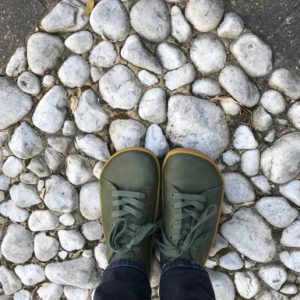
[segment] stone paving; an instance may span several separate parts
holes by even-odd
[[[79,300],[90,299],[92,289],[96,287],[107,264],[101,225],[98,221],[101,213],[97,180],[103,164],[114,151],[130,146],[145,146],[161,158],[172,148],[179,146],[198,149],[215,159],[224,174],[226,196],[219,233],[207,264],[217,300],[246,299],[300,299],[300,220],[299,216],[300,196],[300,101],[300,78],[286,69],[274,69],[274,58],[271,49],[265,42],[245,28],[243,20],[234,12],[224,12],[223,0],[192,0],[186,1],[142,0],[136,1],[102,0],[97,3],[89,16],[82,16],[86,1],[62,0],[43,18],[37,31],[30,36],[26,46],[17,49],[7,65],[6,77],[0,78],[0,262],[0,299],[58,299]],[[159,263],[155,257],[152,280],[153,299],[158,299]]]

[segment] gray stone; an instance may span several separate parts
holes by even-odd
[[[102,226],[101,225],[98,220],[96,221],[92,221],[84,223],[81,227],[81,231],[84,236],[87,240],[92,241],[100,240],[102,236],[103,232]]]
[[[95,268],[95,260],[83,257],[81,257],[68,261],[53,263],[48,264],[45,269],[45,273],[48,279],[52,282],[58,284],[67,285],[81,288],[92,289],[97,287],[100,281],[100,279]]]
[[[77,129],[75,121],[71,120],[66,120],[64,123],[63,127],[62,132],[64,136],[72,136],[76,134]]]
[[[239,255],[235,252],[230,252],[220,257],[219,261],[219,265],[223,268],[229,270],[238,270],[242,268],[243,268],[244,264],[242,260]]]
[[[221,250],[228,247],[228,243],[222,236],[217,233],[216,236],[216,238],[212,247],[210,251],[209,256],[212,257],[214,256]]]
[[[166,87],[172,91],[179,88],[191,83],[195,79],[196,73],[196,71],[194,65],[190,63],[188,63],[183,66],[175,70],[167,72],[164,76],[165,83]]]
[[[142,70],[138,73],[138,77],[142,84],[147,85],[145,86],[150,86],[155,84],[158,83],[158,78],[153,74],[145,70]]]
[[[273,67],[272,60],[272,51],[270,47],[257,36],[252,33],[244,33],[237,39],[231,44],[230,48],[232,53],[246,72],[253,77],[262,77],[267,75],[271,72]]]
[[[216,28],[220,22],[223,16],[224,10],[224,5],[222,0],[189,0],[185,9],[185,16],[195,28],[197,30],[201,32],[207,32],[212,30]]]
[[[52,210],[64,213],[68,213],[73,211],[77,206],[79,201],[77,192],[74,186],[72,185],[66,180],[62,176],[52,175],[46,182],[46,192],[44,197],[44,201],[48,208]]]
[[[59,171],[63,166],[65,162],[65,158],[63,154],[62,154],[56,150],[50,147],[47,147],[45,151],[45,158],[47,165],[51,171]]]
[[[165,40],[169,36],[171,29],[171,24],[169,12],[166,3],[162,0],[154,0],[150,1],[146,0],[141,0],[136,3],[132,6],[130,13],[130,17],[131,25],[136,32],[142,37],[147,40],[151,42],[161,42]]]
[[[235,152],[231,150],[227,150],[229,151],[224,152],[222,156],[222,159],[225,164],[229,166],[232,166],[240,162],[240,156]]]
[[[202,74],[206,74],[215,73],[219,71],[225,67],[226,61],[226,52],[225,48],[223,44],[219,39],[214,36],[210,34],[199,34],[193,41],[191,46],[190,53],[190,57],[193,62],[197,68]]]
[[[68,286],[65,286],[64,289],[64,294],[67,299],[68,300],[87,300],[89,295],[89,291],[84,289],[76,288]]]
[[[31,214],[28,220],[28,226],[30,230],[35,232],[38,231],[44,231],[55,230],[59,225],[59,221],[57,216],[53,214],[48,210],[36,210],[31,213]]]
[[[65,46],[69,49],[74,53],[78,54],[82,54],[89,51],[92,48],[93,44],[93,35],[88,31],[80,31],[74,33],[68,37],[65,41]]]
[[[66,137],[60,136],[49,136],[47,142],[48,140],[48,144],[56,150],[65,155],[69,152],[70,148],[70,145],[72,141],[71,139]]]
[[[168,123],[166,131],[172,142],[176,145],[188,148],[193,148],[201,151],[215,159],[227,148],[229,141],[229,134],[227,125],[222,110],[214,104],[208,101],[195,97],[180,95],[176,95],[169,98]],[[203,114],[207,118],[200,118]]]
[[[35,187],[23,183],[19,183],[12,186],[9,191],[12,201],[18,206],[22,208],[27,208],[37,204],[41,203],[41,200]]]
[[[268,194],[271,192],[271,188],[270,184],[265,176],[261,175],[257,175],[259,176],[252,177],[251,180],[256,187],[263,193]]]
[[[235,299],[235,290],[232,281],[229,276],[223,273],[214,271],[208,270],[208,274],[210,278],[211,282],[215,295],[216,299],[220,299],[233,300]]]
[[[222,87],[235,99],[243,105],[247,107],[253,107],[259,102],[260,96],[259,90],[257,88],[249,79],[245,73],[238,67],[232,65],[228,65],[220,72],[219,77],[219,81]]]
[[[300,101],[297,101],[289,108],[287,116],[288,116],[288,118],[295,128],[300,129]]]
[[[255,261],[264,263],[272,260],[275,255],[276,251],[276,245],[273,239],[271,234],[271,230],[258,214],[256,214],[252,209],[248,208],[242,208],[235,212],[231,219],[222,224],[221,228],[221,232],[224,237],[228,240],[230,244],[234,247],[242,254],[246,256]]]
[[[15,272],[21,280],[23,284],[29,286],[33,286],[40,282],[44,281],[46,278],[45,279],[45,274],[43,268],[35,264],[29,264],[27,265],[19,265],[15,267]]]
[[[35,257],[39,260],[43,262],[45,262],[50,260],[56,256],[59,248],[59,243],[54,237],[50,236],[48,236],[44,233],[39,233],[35,236],[34,241],[34,251]]]
[[[85,243],[84,237],[78,231],[74,230],[59,230],[58,232],[58,236],[61,247],[67,251],[70,251],[79,250],[83,248]]]
[[[97,220],[100,218],[101,214],[100,197],[99,183],[98,182],[94,182],[92,183],[88,183],[81,187],[80,194],[80,211],[82,215],[82,216],[89,220]]]
[[[275,139],[276,134],[276,130],[274,129],[272,130],[270,130],[264,138],[265,141],[269,143],[273,143]]]
[[[208,98],[213,97],[221,93],[221,89],[219,84],[216,80],[209,78],[202,78],[195,81],[192,86],[192,93],[197,96],[202,96],[200,97]]]
[[[7,76],[14,77],[18,76],[21,72],[25,70],[27,65],[26,48],[24,47],[18,47],[15,52],[11,57],[8,63],[6,68],[6,72]]]
[[[160,127],[156,124],[152,124],[147,130],[145,140],[145,147],[152,151],[155,155],[159,157],[163,157],[169,150],[169,146],[167,141]]]
[[[90,74],[90,67],[88,63],[81,56],[77,55],[72,55],[66,59],[60,68],[58,72],[58,76],[61,82],[66,86],[71,88],[80,87],[84,86],[87,82],[89,78]]]
[[[154,88],[147,90],[144,94],[139,104],[139,108],[138,110],[139,116],[143,119],[152,123],[156,123],[158,124],[165,123],[167,116],[167,111],[166,92],[161,88]]]
[[[7,218],[8,218],[13,222],[24,222],[28,219],[29,215],[28,211],[24,209],[17,207],[15,203],[11,200],[7,201],[0,204],[0,214]]]
[[[15,274],[15,273],[4,266],[0,266],[0,281],[5,295],[11,295],[15,293],[22,288],[22,284],[18,277]],[[8,296],[7,299],[9,299]],[[5,300],[7,298],[3,299]]]
[[[3,164],[2,169],[3,174],[4,174],[9,177],[13,178],[18,176],[24,169],[25,168],[24,163],[23,161],[13,156],[9,156],[5,161]]]
[[[244,298],[247,299],[251,299],[260,291],[261,285],[259,281],[255,275],[252,271],[247,271],[245,272],[236,272],[234,278],[235,285],[239,294]]]
[[[1,248],[1,252],[5,259],[11,262],[18,264],[22,264],[26,262],[31,258],[33,251],[33,240],[32,233],[24,228],[23,226],[14,224],[10,224],[2,241]]]
[[[88,156],[104,162],[110,157],[110,154],[108,148],[107,143],[103,141],[103,140],[92,134],[87,134],[89,135],[80,135],[75,137],[76,147],[77,147],[79,151],[81,151]]]
[[[271,115],[267,113],[263,107],[262,106],[258,106],[253,112],[251,117],[252,119],[252,124],[255,129],[262,132],[269,130],[273,122]]]
[[[39,75],[43,75],[47,72],[51,71],[54,69],[61,58],[64,50],[64,46],[60,38],[46,33],[34,33],[29,39],[27,45],[27,52],[28,64],[32,72]]]
[[[116,108],[124,109],[128,110],[134,108],[134,106],[138,104],[142,94],[142,89],[141,84],[132,71],[127,67],[123,65],[116,65],[106,73],[106,74],[102,76],[99,82],[99,89],[101,94],[103,98],[111,107]]]
[[[286,270],[282,266],[273,264],[269,265],[266,265],[261,267],[259,270],[258,274],[261,279],[268,285],[272,288],[276,290],[279,290],[284,283],[286,282],[287,278],[287,274]]]
[[[32,117],[33,124],[38,128],[43,131],[47,133],[55,133],[62,128],[67,110],[68,99],[66,90],[60,86],[55,86],[49,90],[43,97],[39,102],[36,108]]]
[[[227,13],[226,13],[223,20],[219,26],[217,30],[218,36],[220,37],[234,39],[238,37],[243,31],[244,27],[244,23],[242,19],[239,15],[234,12],[229,12]]]
[[[113,66],[116,59],[118,55],[114,45],[110,42],[108,41],[103,41],[94,46],[90,53],[89,60],[90,64],[99,68],[109,68]]]
[[[260,153],[258,149],[254,149],[252,150],[248,150],[244,152],[241,156],[241,168],[244,173],[248,176],[252,176],[257,175],[258,171],[259,173],[260,163]]]
[[[5,129],[14,124],[18,122],[30,112],[33,103],[31,97],[22,92],[13,81],[9,80],[5,78],[0,78],[0,130]],[[16,110],[15,108],[19,108]]]
[[[126,40],[121,51],[121,54],[122,58],[126,60],[132,64],[140,68],[148,70],[157,74],[161,74],[162,72],[162,68],[156,59],[152,54],[146,47],[141,40],[138,35],[134,34],[130,36],[126,39]]]
[[[24,92],[28,94],[36,96],[40,94],[41,90],[41,88],[40,79],[36,75],[28,71],[23,73],[19,76],[17,83],[19,88]]]
[[[44,283],[37,291],[37,293],[42,300],[60,300],[62,295],[63,295],[63,287],[60,285],[52,283]]]
[[[141,123],[135,120],[130,119],[126,120],[119,119],[113,121],[109,127],[109,131],[110,137],[113,143],[116,150],[118,151],[124,148],[129,147],[136,147],[141,146],[141,140],[145,134],[146,130],[145,126]]]
[[[298,217],[298,213],[296,209],[291,206],[285,198],[281,197],[263,197],[257,202],[255,206],[258,212],[272,225],[278,228],[284,228],[288,226]]]
[[[292,270],[299,273],[300,271],[300,251],[294,250],[296,251],[284,251],[279,254],[280,260],[285,266],[291,270]]]
[[[262,154],[261,159],[261,167],[266,177],[270,180],[275,183],[282,184],[286,183],[295,177],[300,171],[300,133],[295,132],[293,133],[289,133],[283,136],[274,143],[271,147],[266,149]]]
[[[242,149],[249,150],[254,149],[258,147],[258,143],[255,138],[251,130],[248,126],[244,125],[240,125],[236,130],[234,134],[234,136],[233,145],[235,149]]]
[[[65,226],[70,226],[74,225],[76,221],[73,215],[69,213],[64,213],[66,214],[61,215],[59,218],[60,223],[64,225]]]
[[[43,141],[36,131],[25,122],[22,122],[15,130],[9,142],[9,147],[13,154],[19,158],[24,159],[28,159],[38,155],[42,152],[44,148]]]
[[[224,174],[225,193],[226,199],[230,202],[234,204],[239,204],[247,202],[250,202],[255,200],[255,193],[252,185],[245,177],[238,173],[229,172]]]
[[[34,173],[30,172],[22,172],[24,173],[20,174],[20,179],[21,183],[23,183],[29,185],[37,185],[37,184],[39,180],[39,179]]]
[[[91,179],[92,175],[92,169],[88,159],[87,158],[80,155],[74,154],[72,154],[67,157],[66,175],[68,179],[72,184],[77,185],[81,185],[85,183]]]
[[[130,29],[129,18],[125,8],[122,3],[118,0],[103,0],[96,5],[91,14],[90,19],[90,23],[93,30],[99,35],[104,36],[109,39],[113,41],[119,41],[125,39]]]
[[[108,122],[109,118],[107,114],[100,105],[98,100],[93,90],[89,89],[84,91],[79,99],[79,103],[74,113],[75,122],[79,129],[84,132],[91,133],[97,132],[102,130]]]
[[[270,113],[274,115],[280,114],[281,113],[285,111],[286,107],[285,99],[281,93],[275,90],[269,90],[265,92],[264,92],[260,100],[261,105]]]
[[[171,11],[171,26],[172,24],[171,33],[172,35],[178,42],[183,43],[187,42],[191,39],[192,35],[192,31],[190,25],[183,14],[181,10],[178,6],[172,6]]]
[[[300,98],[300,77],[292,73],[288,70],[283,68],[281,69],[275,70],[272,74],[270,79],[269,82],[269,86],[284,93],[285,95],[294,100],[296,100]]]
[[[300,220],[297,220],[293,222],[293,223],[283,230],[280,242],[285,246],[288,247],[300,247],[300,238],[299,234],[300,226]],[[295,209],[294,214],[293,216],[295,220],[295,215],[298,216],[298,213],[296,209]],[[289,221],[291,221],[292,217],[291,216]],[[283,211],[282,214],[284,213]]]
[[[280,193],[285,197],[291,201],[298,206],[300,206],[300,180],[293,180],[283,185],[280,185],[279,188]]]

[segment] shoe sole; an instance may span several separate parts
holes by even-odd
[[[167,160],[171,157],[178,154],[187,154],[196,156],[205,160],[209,162],[216,170],[220,176],[222,183],[222,194],[221,203],[219,207],[217,223],[219,224],[216,228],[209,250],[207,257],[206,257],[204,265],[209,257],[209,254],[211,249],[213,245],[218,231],[221,214],[224,203],[224,180],[223,176],[218,167],[212,159],[203,153],[197,150],[185,148],[178,148],[170,151],[166,156],[163,163],[162,170],[162,174],[164,174],[164,170]],[[162,188],[163,190],[163,186],[162,184]],[[162,194],[163,196],[163,192],[162,190]]]
[[[105,163],[100,174],[101,177],[101,175],[105,169],[108,164],[109,164],[111,160],[118,156],[127,152],[136,151],[143,152],[149,154],[155,161],[157,166],[158,176],[158,181],[157,196],[156,205],[155,216],[153,222],[157,222],[156,221],[157,218],[159,205],[160,195],[161,175],[160,166],[159,162],[155,154],[151,151],[146,148],[140,147],[129,147],[121,150],[112,155]],[[102,205],[101,192],[100,194],[100,199],[101,213],[100,220],[102,224],[102,215],[103,209]],[[153,240],[151,249],[150,250],[150,257],[152,257],[152,251],[154,244],[154,240]],[[149,278],[151,278],[153,263],[151,263]],[[104,237],[104,241],[106,241],[106,238],[103,232]]]

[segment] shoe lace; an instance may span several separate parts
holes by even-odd
[[[145,208],[145,204],[143,201],[146,197],[145,193],[118,190],[120,191],[113,191],[112,194],[113,199],[112,204],[113,208],[112,217],[116,219],[109,238],[109,245],[115,253],[121,254],[125,254],[133,250],[135,251],[139,249],[139,245],[143,239],[153,234],[157,230],[157,226],[149,222],[143,225],[135,224],[133,220],[139,220],[143,218],[143,209]]]
[[[195,194],[173,193],[172,195],[174,207],[177,211],[174,216],[174,224],[172,227],[172,234],[169,240],[163,229],[161,230],[162,236],[162,241],[159,243],[162,254],[170,258],[175,258],[185,256],[190,256],[191,251],[197,248],[203,244],[209,236],[209,232],[203,232],[203,229],[208,220],[215,216],[217,212],[217,206],[212,204],[206,207],[206,192],[199,194]],[[179,241],[176,243],[173,241]]]

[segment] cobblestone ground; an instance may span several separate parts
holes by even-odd
[[[98,221],[101,213],[97,182],[103,163],[117,150],[130,146],[145,146],[161,158],[172,148],[178,146],[194,148],[202,151],[216,160],[225,177],[225,202],[219,233],[206,265],[218,300],[244,299],[300,299],[300,220],[299,216],[300,196],[300,100],[300,78],[286,69],[273,69],[275,59],[269,46],[244,26],[243,20],[234,12],[224,12],[223,0],[193,0],[185,1],[143,0],[135,1],[101,0],[94,8],[89,16],[81,16],[86,3],[76,0],[62,0],[43,18],[37,31],[31,35],[26,46],[17,49],[7,65],[5,77],[0,78],[0,262],[0,299],[74,299],[79,300],[90,299],[91,290],[98,285],[103,270],[107,265],[101,225]],[[155,257],[152,281],[153,299],[158,299],[159,263]]]

